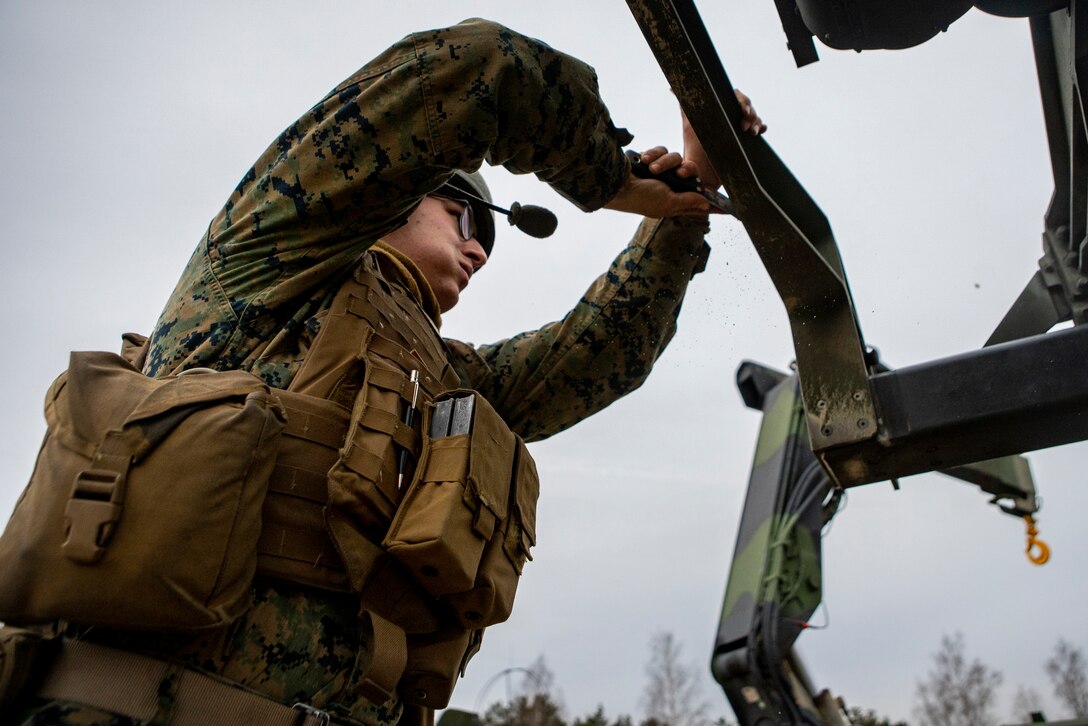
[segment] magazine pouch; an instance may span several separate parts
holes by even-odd
[[[408,654],[406,671],[398,687],[398,693],[405,704],[440,709],[448,705],[459,675],[463,675],[468,661],[479,649],[483,635],[483,630],[465,631],[455,625],[429,634],[408,637]]]
[[[535,464],[523,441],[517,436],[514,470],[507,513],[484,548],[479,569],[472,590],[445,596],[465,629],[486,627],[506,620],[510,616],[518,583],[526,562],[531,559],[531,548],[536,543],[536,505],[539,493],[539,481]]]
[[[457,390],[440,395],[426,410],[424,447],[416,475],[402,501],[383,546],[406,567],[431,595],[445,598],[455,609],[465,628],[476,629],[506,618],[519,572],[535,535],[535,503],[538,490],[534,467],[523,444],[484,398],[473,391]],[[508,536],[517,538],[515,563],[498,557]],[[518,499],[519,472],[523,469],[534,474]]]

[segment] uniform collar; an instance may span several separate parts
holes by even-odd
[[[379,240],[370,247],[382,272],[391,281],[401,284],[411,295],[433,322],[436,328],[441,327],[441,314],[438,301],[429,283],[417,266],[410,258],[383,241]]]

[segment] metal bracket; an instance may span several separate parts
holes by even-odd
[[[692,0],[628,0],[629,6],[716,171],[720,175],[740,218],[783,300],[790,321],[811,442],[815,451],[871,439],[877,432],[877,418],[869,383],[863,342],[836,242],[824,214],[764,140],[738,133],[741,110],[734,91]]]

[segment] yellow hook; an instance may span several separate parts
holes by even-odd
[[[1033,516],[1029,514],[1024,516],[1027,526],[1027,540],[1026,555],[1031,562],[1037,565],[1043,565],[1049,560],[1050,554],[1049,546],[1042,540],[1037,538],[1038,533]]]

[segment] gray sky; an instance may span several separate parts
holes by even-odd
[[[538,37],[595,65],[614,118],[637,136],[634,146],[679,145],[678,115],[663,78],[623,1],[427,2],[212,3],[62,2],[0,3],[0,216],[4,223],[0,294],[11,345],[0,359],[0,511],[9,512],[31,470],[44,427],[40,402],[72,349],[115,350],[122,331],[149,331],[199,236],[250,163],[276,134],[345,76],[403,34],[479,14]],[[970,13],[927,45],[904,52],[854,54],[821,49],[821,63],[796,70],[771,3],[702,2],[704,19],[734,83],[751,95],[770,128],[767,139],[828,215],[842,251],[866,339],[895,367],[978,348],[1036,268],[1043,215],[1052,187],[1026,22]],[[784,369],[793,357],[785,311],[738,222],[715,219],[710,266],[691,286],[678,334],[647,386],[600,415],[534,448],[544,485],[539,514],[540,541],[510,622],[491,630],[452,703],[465,708],[503,696],[502,684],[481,692],[495,673],[545,656],[572,717],[603,704],[609,714],[639,713],[648,640],[658,630],[672,630],[701,670],[709,659],[760,417],[741,404],[732,376],[742,358]],[[1087,648],[1084,515],[1088,493],[1076,463],[1088,450],[1080,443],[1030,456],[1044,504],[1039,529],[1054,551],[1051,563],[1039,569],[1024,559],[1024,524],[987,505],[987,497],[967,485],[931,475],[855,489],[824,542],[826,603],[831,627],[803,634],[799,644],[815,680],[855,704],[910,719],[916,681],[924,676],[943,633],[964,632],[969,652],[1005,674],[1001,715],[1008,716],[1016,685],[1032,686],[1052,702],[1041,664],[1061,635]],[[485,343],[561,317],[622,246],[638,221],[620,213],[582,214],[534,179],[486,169],[498,201],[550,204],[560,216],[559,233],[547,242],[502,232],[491,263],[446,322],[446,335]],[[704,693],[716,711],[733,715],[707,674]]]

